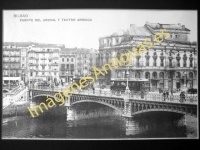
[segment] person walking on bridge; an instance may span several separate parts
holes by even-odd
[[[166,91],[166,99],[170,100],[169,99],[169,91]]]
[[[165,102],[165,100],[166,94],[164,90],[163,92],[163,97]]]

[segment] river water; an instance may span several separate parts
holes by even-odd
[[[10,117],[4,118],[9,122],[3,124],[2,131],[2,138],[38,138],[69,139],[107,139],[146,138],[197,138],[197,125],[196,118],[191,118],[190,116],[186,118],[190,122],[187,122],[187,126],[180,125],[180,121],[181,117],[170,113],[149,113],[140,115],[135,117],[131,119],[126,119],[123,117],[116,111],[111,108],[99,104],[91,103],[84,103],[80,104],[76,104],[72,109],[73,111],[73,119],[69,120],[66,116],[66,107],[59,107],[51,110],[38,117],[33,119],[28,115]]]

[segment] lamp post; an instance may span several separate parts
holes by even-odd
[[[125,94],[129,94],[130,92],[128,84],[128,79],[129,75],[128,68],[127,66],[126,78],[127,76],[127,83],[126,87]]]
[[[9,91],[10,89],[10,51],[9,53]]]
[[[187,74],[186,70],[183,72],[184,76],[184,82],[183,89],[182,90],[186,92],[187,90],[186,82]]]

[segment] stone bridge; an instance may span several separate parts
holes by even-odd
[[[143,113],[154,112],[171,112],[185,115],[186,114],[197,116],[197,102],[193,102],[187,101],[186,102],[174,101],[169,100],[163,101],[162,97],[159,97],[151,99],[149,95],[145,95],[143,98],[139,97],[132,97],[129,95],[121,95],[123,96],[112,95],[97,93],[91,93],[87,92],[85,93],[80,93],[76,94],[72,93],[71,92],[72,96],[68,98],[65,98],[65,107],[69,107],[78,103],[92,102],[97,103],[108,106],[120,112],[122,116],[127,117],[132,117],[139,114]],[[46,96],[54,98],[54,94],[60,91],[39,90],[34,89],[30,90],[30,97],[34,103],[35,102],[37,101],[37,97],[41,96],[48,97]]]

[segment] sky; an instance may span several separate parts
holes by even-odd
[[[147,21],[150,23],[175,24],[181,23],[181,25],[185,25],[190,30],[190,41],[197,41],[197,11],[193,10],[137,10],[121,9],[117,10],[101,9],[65,9],[61,10],[3,10],[3,41],[6,42],[28,42],[28,41],[40,43],[59,44],[64,44],[68,48],[78,47],[79,48],[88,48],[99,49],[99,37],[104,37],[110,35],[119,30],[127,30],[130,26],[130,24],[135,24],[135,26],[144,26]],[[88,19],[92,21],[77,21],[80,18]],[[20,19],[33,19],[33,21],[20,21]],[[54,19],[57,21],[50,21],[43,21],[43,19]],[[63,21],[63,19],[75,19],[76,21]],[[36,22],[35,19],[40,19],[40,22]],[[20,14],[22,15],[20,18]]]

